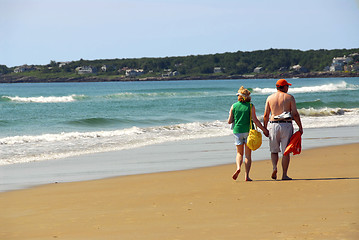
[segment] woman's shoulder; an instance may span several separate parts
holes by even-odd
[[[231,106],[234,107],[239,106],[237,107],[243,106],[250,107],[251,106],[255,106],[250,102],[241,102],[239,101],[235,103]]]

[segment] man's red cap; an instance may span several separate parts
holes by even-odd
[[[282,86],[291,85],[293,84],[289,83],[284,79],[279,79],[276,84],[276,86]]]

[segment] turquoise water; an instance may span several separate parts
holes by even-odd
[[[34,161],[39,161],[91,153],[134,148],[163,142],[230,135],[230,131],[226,121],[230,107],[236,100],[235,94],[240,86],[252,89],[252,100],[257,110],[257,115],[262,118],[266,98],[275,91],[275,79],[252,79],[250,80],[202,80],[147,82],[112,82],[90,83],[38,83],[0,84],[0,152],[0,165]],[[296,99],[298,108],[301,115],[304,128],[316,128],[350,126],[359,126],[359,78],[326,78],[322,79],[287,79],[294,85],[288,90]]]

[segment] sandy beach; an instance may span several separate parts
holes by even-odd
[[[254,182],[244,182],[242,172],[237,181],[232,181],[231,176],[235,168],[234,164],[180,171],[136,175],[80,182],[49,184],[27,189],[0,193],[0,239],[135,239],[313,239],[359,239],[359,164],[358,160],[359,144],[344,145],[304,150],[302,154],[292,157],[289,173],[293,181],[270,180],[271,164],[269,160],[253,162],[251,174]]]

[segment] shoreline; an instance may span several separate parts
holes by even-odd
[[[107,178],[112,177],[164,172],[177,171],[230,164],[235,165],[235,149],[232,135],[220,137],[215,137],[169,142],[145,146],[131,149],[115,151],[95,153],[58,159],[5,165],[0,166],[0,193],[14,190],[31,188],[37,186],[46,184],[83,181]],[[340,144],[342,145],[355,143],[359,143],[359,137],[356,133],[357,127],[340,127],[336,128],[306,129],[303,136],[302,146],[303,150],[321,147],[326,147]],[[270,159],[268,143],[268,139],[264,137],[261,147],[252,153],[252,160],[254,161]]]
[[[116,177],[97,180],[43,185],[28,189],[0,193],[0,203],[2,207],[0,217],[0,238],[9,240],[26,239],[48,239],[52,238],[71,239],[86,239],[90,240],[105,239],[226,239],[234,238],[259,239],[357,239],[359,235],[359,192],[358,157],[359,143],[345,145],[308,149],[292,157],[289,173],[293,181],[270,180],[271,168],[270,160],[256,161],[252,164],[251,176],[254,182],[245,182],[242,172],[236,182],[230,178],[235,168],[234,163],[225,165],[188,170]],[[341,164],[337,164],[338,154],[342,154]]]
[[[139,81],[137,82],[146,81],[172,81],[195,80],[214,80],[247,79],[268,79],[291,78],[343,78],[359,77],[359,72],[320,72],[298,73],[282,73],[254,74],[232,75],[220,75],[190,76],[164,77],[159,77],[129,78],[114,75],[114,76],[109,77],[98,75],[94,76],[90,75],[74,77],[51,77],[47,76],[43,78],[36,77],[32,76],[21,75],[7,74],[0,75],[0,84],[3,83],[52,83],[59,82],[57,83],[74,82],[124,82]]]

